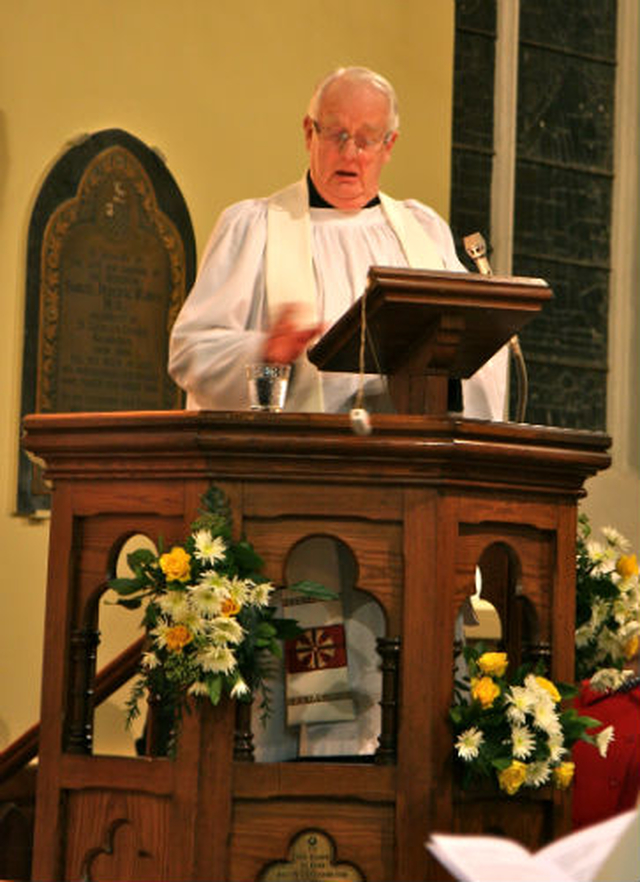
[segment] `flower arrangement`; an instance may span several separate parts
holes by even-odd
[[[562,684],[556,684],[529,667],[520,667],[511,678],[507,678],[508,660],[505,652],[485,652],[481,644],[465,647],[463,651],[469,672],[469,679],[456,683],[455,701],[449,712],[455,739],[455,762],[462,774],[461,784],[464,788],[475,780],[485,778],[498,785],[499,789],[512,796],[523,787],[537,788],[549,783],[560,789],[570,787],[575,767],[570,760],[570,749],[576,741],[583,740],[595,746],[604,757],[614,731],[609,727],[596,735],[587,734],[587,729],[599,725],[598,721],[579,715],[574,708],[561,709],[561,701],[576,694],[576,688]]]
[[[208,700],[216,706],[224,694],[248,703],[258,691],[262,696],[261,708],[264,716],[269,714],[269,690],[265,681],[270,671],[269,656],[282,656],[281,641],[297,636],[301,632],[294,620],[279,618],[269,604],[274,586],[261,575],[262,560],[247,540],[233,541],[228,501],[219,489],[212,487],[202,498],[203,508],[184,544],[156,553],[146,548],[137,549],[127,557],[132,577],[111,579],[109,583],[118,595],[116,603],[129,609],[139,609],[144,605],[143,623],[147,636],[147,647],[127,705],[127,724],[131,723],[140,713],[140,702],[146,696],[159,705],[162,718],[170,733],[167,744],[170,753],[174,751],[182,713],[191,698]],[[316,583],[305,581],[290,588],[313,596],[326,597],[334,595]]]
[[[615,528],[607,527],[602,530],[605,542],[592,540],[590,523],[586,515],[580,515],[577,542],[576,625],[576,680],[590,679],[590,686],[597,691],[619,688],[634,672],[627,667],[637,655],[640,647],[640,585],[637,555],[629,553],[629,542]]]

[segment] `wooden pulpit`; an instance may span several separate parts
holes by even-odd
[[[465,419],[443,412],[441,392],[435,392],[435,412],[372,416],[373,433],[362,438],[351,431],[348,415],[235,412],[189,412],[32,415],[24,420],[23,447],[44,462],[53,489],[33,878],[40,880],[264,880],[437,880],[447,876],[423,847],[431,831],[502,831],[534,848],[569,828],[568,797],[545,787],[513,798],[492,790],[460,791],[452,770],[452,736],[446,719],[453,688],[454,624],[460,608],[475,591],[476,567],[483,571],[483,594],[499,611],[511,658],[544,658],[552,678],[573,679],[576,509],[587,479],[610,464],[605,434]],[[246,725],[231,701],[186,717],[177,758],[96,756],[92,748],[92,680],[99,629],[98,604],[120,549],[133,532],[163,538],[166,546],[183,540],[211,481],[227,493],[237,536],[245,535],[264,559],[266,576],[282,585],[290,553],[306,536],[331,536],[347,546],[356,561],[356,588],[375,600],[384,612],[385,633],[380,642],[383,701],[379,749],[363,761],[252,763],[241,745]],[[473,298],[459,276],[448,292],[456,302],[441,322],[443,290],[434,317],[425,315],[414,347],[403,347],[401,335],[417,326],[413,304],[398,322],[398,342],[391,345],[395,311],[385,291],[378,328],[373,294],[368,322],[378,356],[417,387],[421,376],[464,375],[506,341],[549,294],[544,285],[472,280]],[[336,365],[342,342],[330,351],[331,333],[314,355]],[[411,283],[411,275],[394,272],[393,285]],[[452,346],[446,344],[446,326],[456,326]],[[405,390],[413,411],[416,395]]]

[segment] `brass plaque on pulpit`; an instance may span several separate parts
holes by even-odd
[[[315,829],[302,831],[292,840],[286,860],[270,863],[258,877],[258,882],[366,882],[365,877],[353,863],[336,861],[336,848],[330,836],[322,831]]]

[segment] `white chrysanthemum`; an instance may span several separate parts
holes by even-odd
[[[541,761],[528,764],[526,768],[526,785],[533,787],[540,787],[549,781],[551,774],[551,765],[547,762]]]
[[[598,598],[594,602],[591,611],[590,624],[593,631],[597,631],[608,617],[610,608],[609,601]]]
[[[222,591],[212,588],[205,584],[200,583],[191,589],[190,595],[192,604],[201,615],[207,617],[212,617],[216,616],[220,613],[226,593]]]
[[[587,645],[593,638],[594,634],[594,630],[590,622],[587,622],[576,629],[575,636],[576,648],[582,648]]]
[[[188,628],[192,634],[202,633],[203,629],[203,623],[202,618],[197,609],[193,605],[189,596],[184,609],[180,608],[173,616],[175,624],[181,624]]]
[[[614,727],[610,725],[595,735],[596,746],[601,757],[606,757],[609,746],[614,739]]]
[[[625,652],[618,633],[613,631],[607,627],[603,627],[598,636],[598,650],[597,654],[599,658],[603,658],[608,654],[614,661],[622,660]]]
[[[228,673],[234,669],[236,665],[236,660],[232,650],[225,646],[221,645],[217,645],[209,648],[203,652],[198,654],[196,661],[202,670],[206,672],[219,673]]]
[[[141,661],[141,666],[147,670],[151,670],[157,667],[160,662],[156,654],[152,652],[144,652]]]
[[[247,601],[250,595],[250,589],[253,588],[253,583],[249,580],[244,580],[234,577],[232,579],[228,580],[226,585],[230,599],[240,607],[247,603]]]
[[[198,584],[199,587],[212,589],[217,591],[224,592],[224,596],[228,598],[227,585],[227,579],[214,570],[205,570],[201,575]]]
[[[455,743],[455,747],[459,755],[463,760],[468,761],[475,759],[479,753],[479,748],[484,740],[483,732],[476,727],[471,727],[460,734]]]
[[[590,560],[595,563],[603,560],[605,556],[605,548],[600,541],[592,540],[588,540],[586,543],[586,550]]]
[[[248,694],[250,690],[248,686],[242,677],[239,674],[231,690],[230,695],[232,698],[236,698],[241,697]]]
[[[594,691],[600,692],[604,692],[608,690],[616,690],[635,674],[630,670],[620,670],[616,668],[602,668],[595,673],[590,679],[589,684]]]
[[[232,617],[220,616],[211,620],[209,627],[210,633],[215,643],[219,644],[226,643],[237,644],[242,641],[244,634],[244,630],[237,620]]]
[[[261,583],[255,584],[251,590],[248,602],[251,604],[259,607],[263,607],[268,605],[271,595],[275,588],[271,582],[262,582]]]
[[[209,530],[203,529],[195,533],[193,538],[195,543],[194,556],[199,560],[213,565],[217,561],[224,559],[227,547],[223,539],[218,536],[214,538]]]
[[[617,529],[611,526],[606,526],[602,528],[602,532],[608,543],[610,545],[616,550],[622,552],[626,550],[630,547],[630,543],[628,539],[621,534]]]
[[[634,620],[627,620],[621,626],[618,631],[618,637],[619,641],[623,646],[634,637],[640,635],[640,619]]]
[[[521,760],[527,759],[531,754],[535,747],[536,740],[533,732],[526,726],[517,725],[512,728],[511,733],[512,751],[515,758]]]
[[[189,686],[188,690],[188,694],[195,696],[207,696],[209,692],[207,684],[201,681],[197,680]]]
[[[531,673],[525,677],[524,683],[524,687],[531,699],[531,703],[532,705],[545,698],[550,698],[549,694],[539,683],[535,674]]]
[[[150,633],[159,647],[162,648],[167,646],[167,635],[173,630],[174,626],[165,619],[161,619],[157,625]]]
[[[567,750],[564,745],[564,736],[560,733],[549,737],[547,742],[550,753],[549,759],[552,765],[556,765],[567,752]]]
[[[157,600],[158,605],[164,614],[171,617],[175,621],[181,621],[188,611],[188,606],[185,593],[184,591],[175,591],[171,590],[164,593]]]
[[[506,713],[508,719],[511,723],[520,724],[524,724],[526,717],[526,713],[530,711],[533,704],[533,697],[529,691],[525,687],[519,686],[511,686],[505,694],[505,699],[508,706]]]
[[[551,737],[559,735],[562,730],[560,721],[555,709],[552,701],[542,699],[536,703],[532,709],[534,726],[544,732]]]

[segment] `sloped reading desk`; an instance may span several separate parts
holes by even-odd
[[[452,775],[452,739],[447,722],[453,679],[455,619],[466,598],[474,593],[476,566],[483,572],[483,595],[499,609],[510,658],[544,657],[554,678],[571,680],[573,663],[576,509],[586,479],[609,465],[609,439],[601,434],[456,418],[447,414],[373,415],[371,436],[354,436],[347,415],[178,412],[32,415],[24,420],[23,448],[44,461],[53,489],[33,879],[43,880],[298,880],[442,880],[443,873],[422,845],[432,829],[477,832],[497,828],[533,847],[568,829],[568,798],[545,789],[514,799],[485,791],[461,793]],[[231,702],[186,717],[177,759],[92,755],[92,681],[99,627],[98,602],[122,544],[134,532],[163,538],[166,546],[182,540],[211,481],[228,494],[238,535],[244,533],[264,558],[267,576],[282,585],[290,551],[308,535],[334,536],[349,547],[357,564],[357,588],[374,597],[383,609],[386,629],[380,645],[383,695],[380,746],[370,762],[252,763],[242,745],[242,720]],[[514,331],[509,322],[478,359]]]
[[[544,280],[535,278],[504,277],[398,268],[371,267],[365,293],[325,334],[309,353],[310,360],[324,371],[358,372],[361,362],[361,331],[363,316],[365,329],[362,363],[365,373],[378,373],[388,376],[389,389],[396,411],[403,414],[440,414],[446,412],[448,378],[467,379],[480,368],[530,320],[539,312],[553,294]]]

